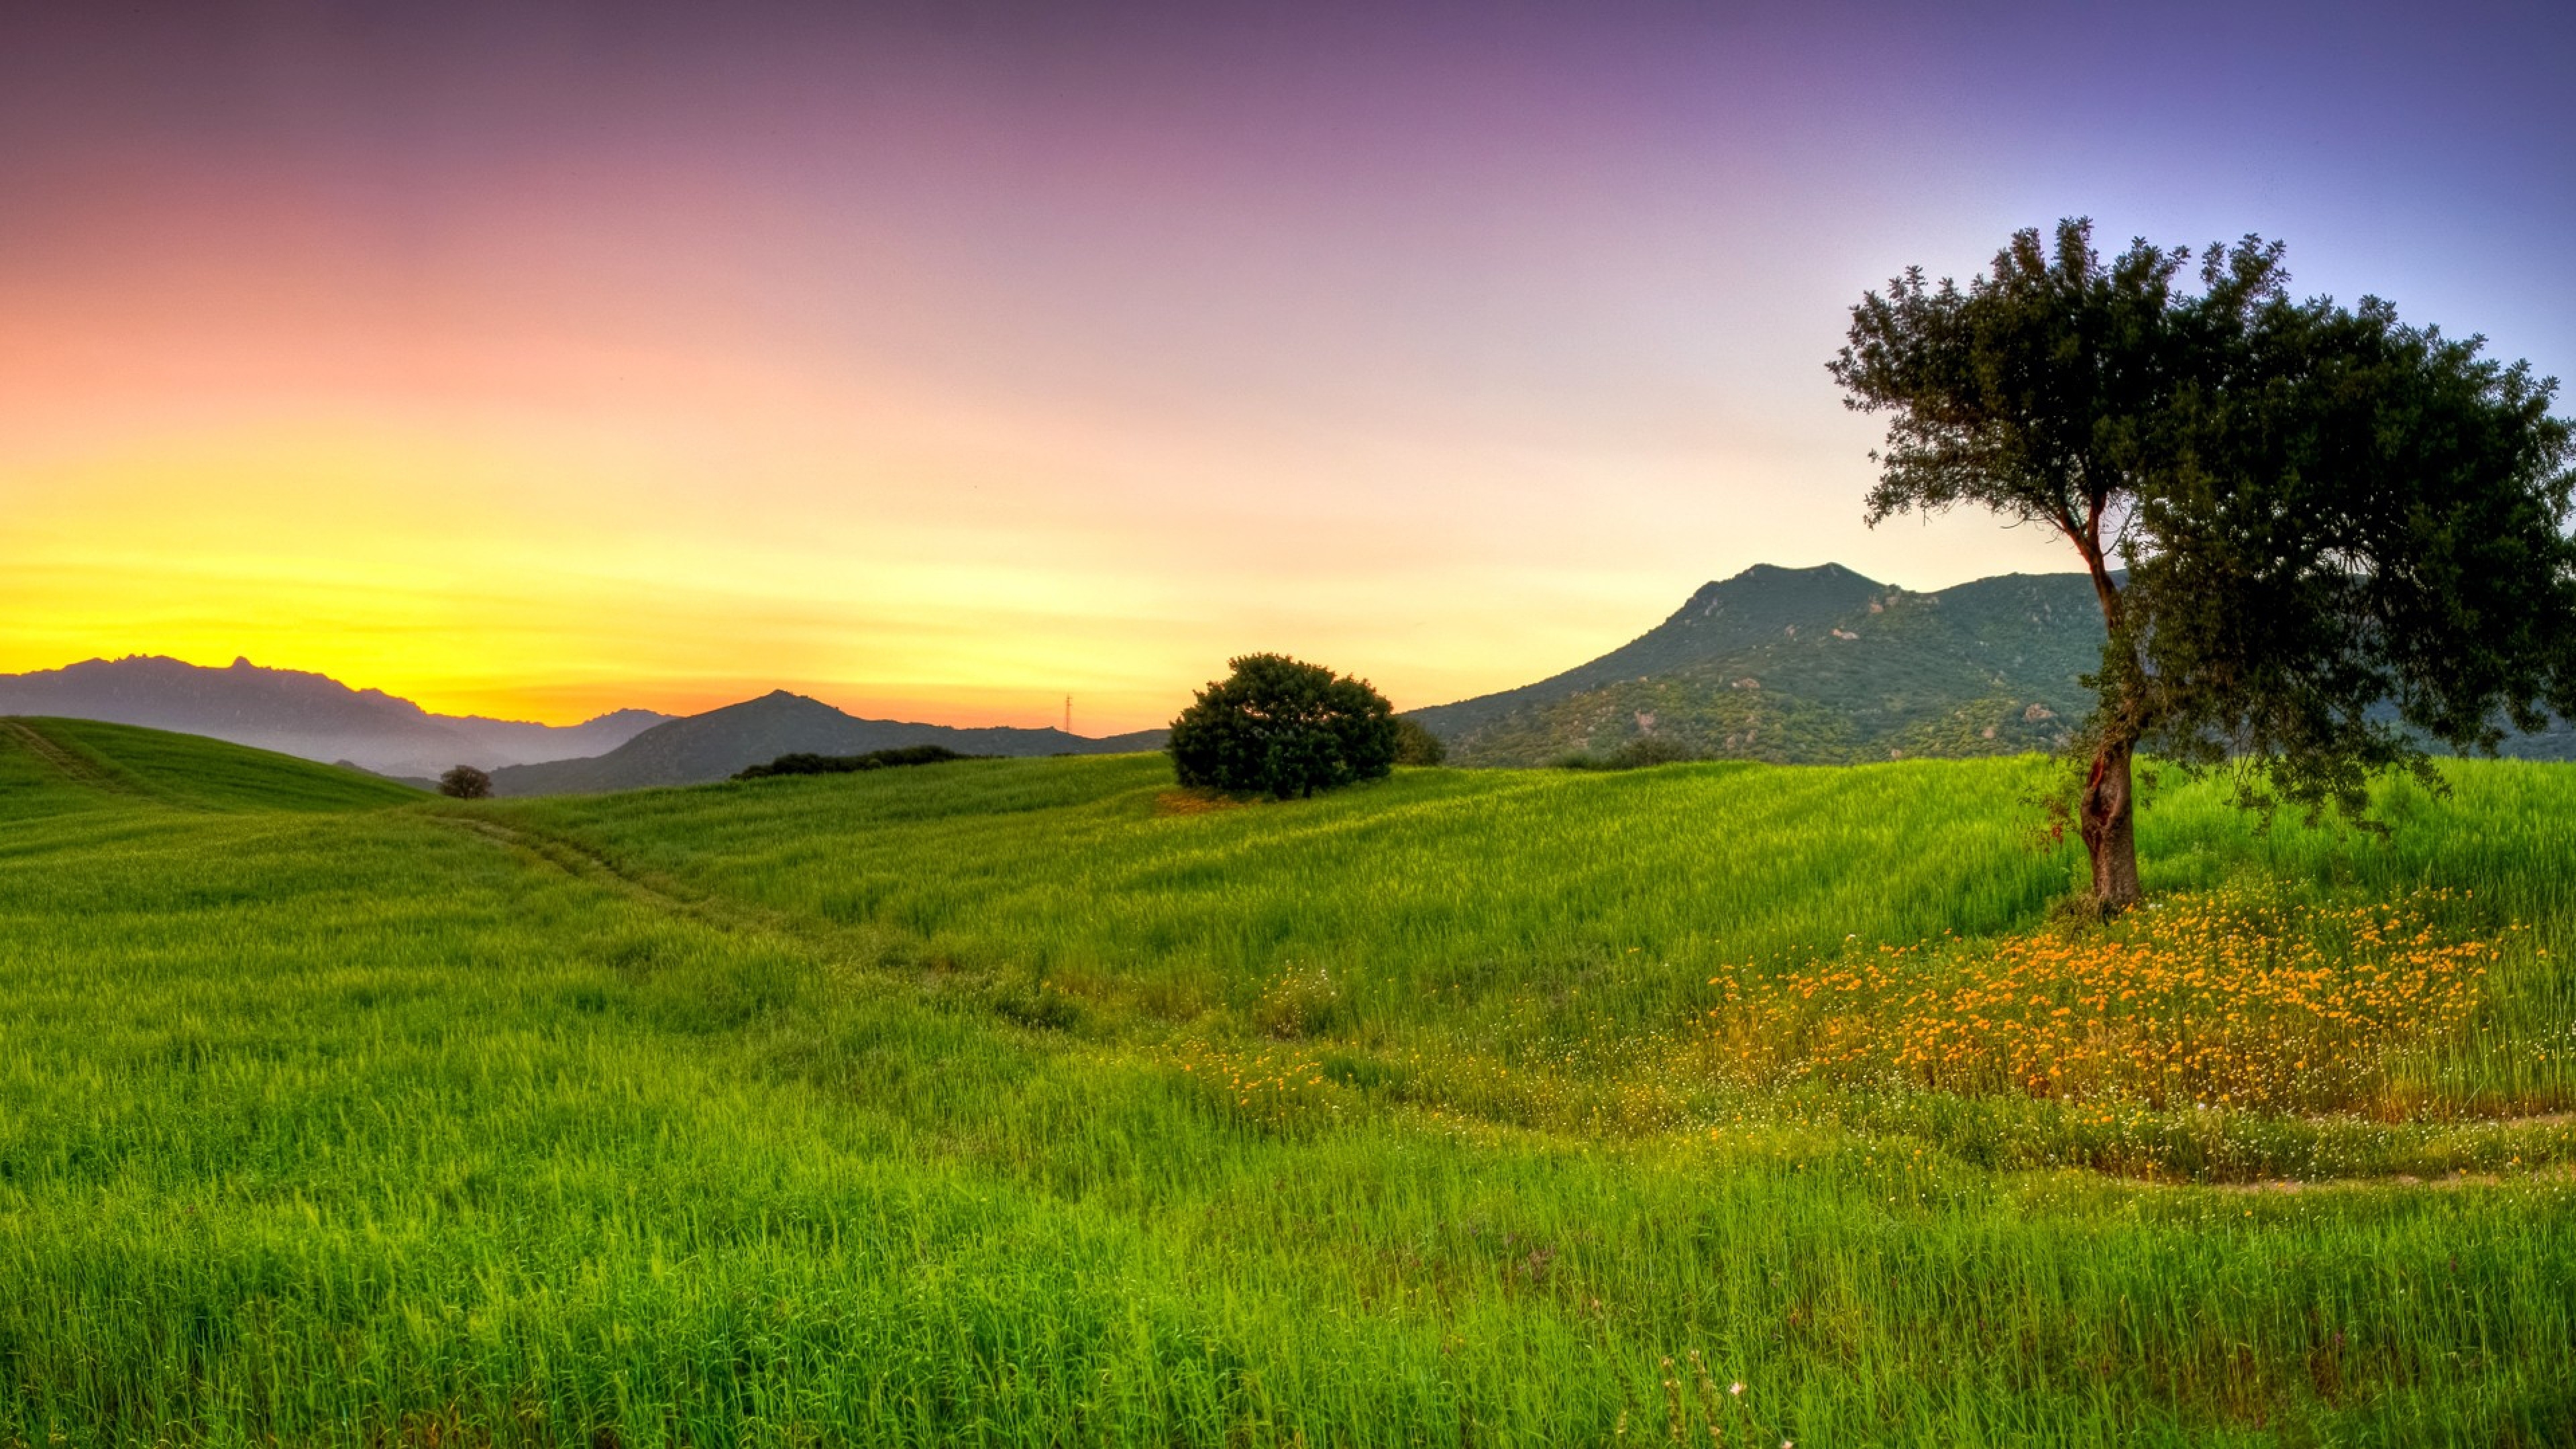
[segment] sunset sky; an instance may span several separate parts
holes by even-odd
[[[1838,561],[1909,588],[2069,564],[2057,542],[1974,518],[1861,526],[1874,423],[1844,412],[1825,372],[1853,300],[1910,262],[1965,275],[2016,228],[2089,213],[2106,243],[2284,237],[2298,290],[2382,296],[2548,373],[2576,376],[2576,24],[2563,6],[968,4],[905,5],[8,5],[0,43],[0,672],[136,652],[315,669],[444,709],[567,721],[623,704],[692,711],[784,685],[862,713],[965,724],[1050,722],[1069,692],[1085,734],[1160,724],[1233,653],[1279,648],[1367,676],[1408,707],[1528,682],[1625,642],[1704,582],[1754,564]]]

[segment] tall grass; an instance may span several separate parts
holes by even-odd
[[[2102,1126],[2029,1096],[1737,1082],[1693,1064],[1718,965],[1790,976],[1846,953],[1943,937],[2020,940],[2069,881],[2069,854],[2032,846],[2027,763],[1805,771],[1700,765],[1600,777],[1427,771],[1313,803],[1204,810],[1150,760],[982,762],[582,800],[267,811],[80,784],[0,742],[0,1443],[1026,1443],[2562,1443],[2575,1436],[2576,1220],[2561,1125],[2144,1109],[2117,1129],[2200,1143],[2173,1172],[2476,1167],[2494,1182],[2245,1193],[2051,1168]],[[2151,884],[2168,893],[2266,879],[2319,910],[2444,887],[2443,930],[2510,941],[2461,1033],[2501,1053],[2548,1051],[2564,915],[2538,849],[2576,781],[2550,769],[2461,766],[2449,800],[2404,800],[2397,839],[2249,831],[2185,789],[2148,812]],[[262,768],[224,755],[238,791]]]

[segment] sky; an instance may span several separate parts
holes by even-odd
[[[2298,292],[2377,296],[2549,374],[2575,376],[2576,12],[2545,5],[1626,4],[74,4],[0,3],[0,673],[136,652],[317,670],[448,710],[567,722],[622,705],[690,712],[785,686],[866,715],[968,724],[1073,722],[1090,735],[1161,724],[1235,654],[1278,649],[1372,679],[1402,708],[1444,702],[1554,674],[1643,633],[1699,585],[1758,563],[1840,563],[1909,589],[2073,565],[2062,542],[1970,515],[1862,525],[1876,423],[1845,410],[1825,371],[1857,298],[1909,264],[1966,277],[2017,228],[2091,215],[2102,244],[2283,238]]]

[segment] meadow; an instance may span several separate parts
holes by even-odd
[[[2388,838],[2236,815],[2216,785],[2169,781],[2140,819],[2152,906],[2104,929],[2051,918],[2080,858],[2038,832],[2045,763],[2013,759],[1816,768],[1701,763],[1619,773],[1420,770],[1316,800],[1248,806],[1177,792],[1159,757],[978,761],[596,797],[460,803],[281,757],[111,725],[0,720],[0,1443],[11,1444],[1858,1444],[2562,1444],[2576,1441],[2576,975],[2576,767],[2448,763],[2448,795],[2391,785]]]

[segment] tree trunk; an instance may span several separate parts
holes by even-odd
[[[2079,805],[2079,826],[2092,866],[2092,888],[2096,904],[2113,914],[2137,903],[2141,896],[2133,830],[2132,745],[2127,741],[2107,741],[2096,754]]]

